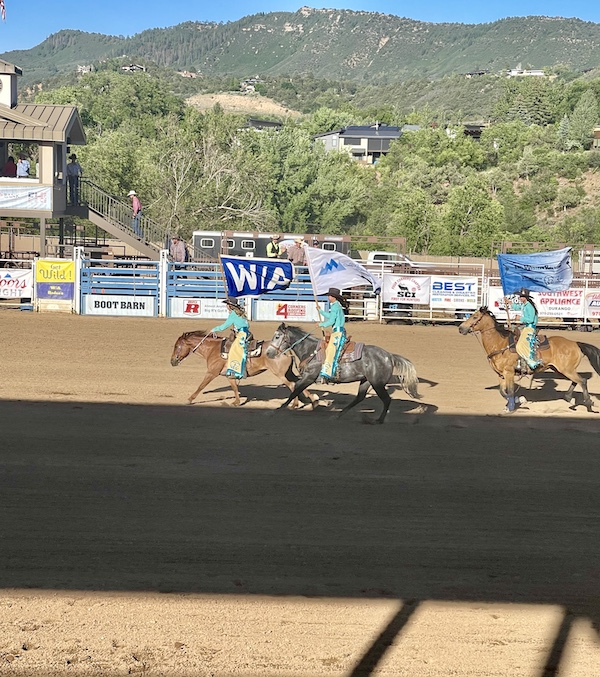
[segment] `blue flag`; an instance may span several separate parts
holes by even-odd
[[[573,273],[571,265],[571,247],[559,250],[522,255],[497,254],[502,287],[505,295],[514,294],[524,287],[530,291],[546,292],[566,291],[572,283]]]
[[[290,261],[229,256],[221,256],[221,260],[226,282],[228,296],[236,297],[243,296],[258,296],[276,290],[286,289],[290,284],[293,278],[293,265]]]

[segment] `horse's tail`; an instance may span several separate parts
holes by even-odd
[[[394,374],[398,376],[400,384],[405,392],[415,399],[420,399],[420,396],[418,392],[418,379],[415,366],[408,359],[396,354],[392,354]]]
[[[580,342],[576,342],[582,352],[588,359],[590,363],[596,372],[600,375],[600,349],[595,346],[591,344]]]

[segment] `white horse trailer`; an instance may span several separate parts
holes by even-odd
[[[211,260],[218,261],[219,255],[225,255],[249,257],[266,257],[266,248],[272,234],[250,231],[243,232],[231,231],[205,231],[194,231],[192,235],[193,239],[194,260]],[[351,247],[350,237],[345,235],[314,234],[282,233],[279,240],[281,244],[292,243],[296,237],[303,237],[307,245],[316,246],[325,250],[334,251],[349,255]]]

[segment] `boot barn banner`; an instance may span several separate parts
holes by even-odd
[[[572,288],[564,291],[554,292],[531,292],[532,299],[536,305],[540,317],[561,318],[581,318],[599,315],[585,314],[584,288]],[[502,288],[496,287],[489,287],[488,298],[489,309],[498,317],[506,318],[506,312],[504,294]],[[518,297],[512,295],[507,298],[509,304],[518,302]],[[519,312],[510,309],[510,317],[515,318],[519,316]],[[592,301],[589,293],[585,301],[589,306]],[[600,307],[595,310],[600,311]]]
[[[33,294],[33,271],[30,269],[2,269],[0,272],[0,298],[32,298]]]

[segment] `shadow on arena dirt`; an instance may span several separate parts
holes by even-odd
[[[351,674],[368,675],[422,600],[449,600],[562,605],[565,616],[543,674],[554,677],[570,624],[578,616],[588,617],[600,628],[600,542],[598,538],[600,465],[596,420],[584,419],[420,416],[395,410],[383,426],[365,426],[353,419],[241,408],[1,401],[0,514],[0,587],[7,588],[73,589],[396,598],[408,601]]]

